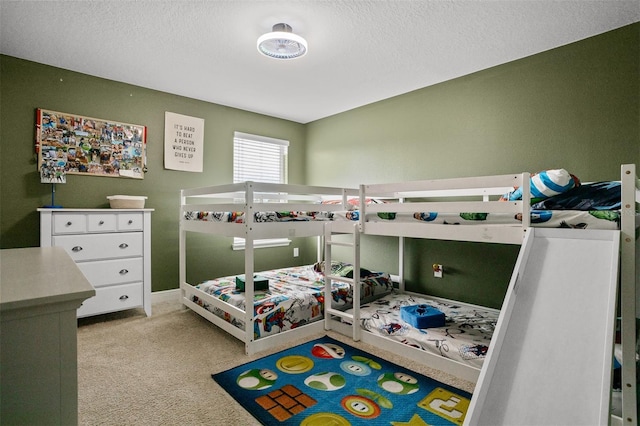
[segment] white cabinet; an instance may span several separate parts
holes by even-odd
[[[38,210],[41,216],[40,243],[42,247],[58,246],[65,249],[96,290],[96,296],[86,300],[77,311],[77,318],[134,308],[143,307],[148,317],[151,315],[151,213],[154,209],[49,209],[43,208]]]
[[[60,247],[0,250],[0,282],[0,364],[0,409],[2,425],[74,425],[78,423],[77,342],[77,326],[76,311],[84,300],[93,296],[96,292],[68,254]]]

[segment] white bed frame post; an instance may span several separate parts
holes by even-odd
[[[325,273],[324,282],[325,280],[324,295],[324,314],[325,330],[331,330],[331,303],[332,299],[331,288],[331,281],[327,274]],[[331,264],[332,247],[330,243],[331,239],[331,224],[327,222],[324,226],[324,231],[325,235],[324,240],[325,241],[324,258],[325,272],[326,272],[327,265]]]
[[[184,190],[181,190],[180,195],[181,202],[178,220],[179,224],[179,276],[180,296],[181,300],[186,296],[185,292],[184,287],[186,283],[186,232],[182,224],[183,222],[183,216],[184,214],[183,207],[186,203],[186,198],[184,194]]]
[[[254,287],[254,274],[255,270],[254,255],[254,239],[252,230],[254,225],[254,191],[253,182],[247,181],[245,184],[246,203],[245,208],[245,219],[244,223],[245,231],[245,322],[245,351],[248,355],[252,355],[252,343],[254,339],[254,310],[253,303],[255,290]]]
[[[404,269],[405,247],[405,237],[401,236],[398,239],[398,290],[404,293],[405,289],[405,278]],[[398,203],[404,203],[404,198],[400,198]]]
[[[323,255],[323,236],[319,235],[316,240],[316,262],[319,263],[322,261]]]
[[[522,219],[523,239],[524,243],[524,237],[527,231],[531,227],[530,223],[531,217],[530,213],[531,207],[530,180],[530,173],[526,172],[521,174],[522,202]]]
[[[401,236],[398,239],[398,290],[404,293],[405,289],[405,278],[404,269],[405,247],[405,237]]]
[[[621,205],[621,245],[620,300],[622,360],[621,364],[622,390],[622,425],[637,425],[636,362],[637,337],[636,333],[637,301],[637,287],[640,283],[637,267],[640,265],[638,243],[635,237],[635,218],[637,178],[635,164],[621,165],[621,180],[622,184]]]
[[[360,314],[361,292],[362,285],[361,280],[360,249],[360,233],[358,230],[357,226],[354,226],[353,233],[353,244],[352,248],[353,262],[354,267],[352,288],[353,292],[352,298],[353,302],[353,313],[354,317],[353,326],[354,324],[353,333],[353,338],[356,342],[361,340]]]
[[[364,185],[360,184],[359,187],[359,213],[358,228],[359,232],[363,233],[365,232],[366,216],[366,202],[364,192]]]

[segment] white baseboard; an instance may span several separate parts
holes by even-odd
[[[169,301],[180,301],[180,289],[170,289],[172,290],[159,291],[151,293],[151,299],[152,305],[158,303]]]

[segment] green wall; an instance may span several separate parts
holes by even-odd
[[[40,184],[34,156],[35,110],[41,108],[147,126],[147,172],[143,180],[133,179],[70,175],[65,185],[57,185],[56,203],[71,208],[108,207],[106,196],[117,194],[149,196],[145,206],[156,210],[152,215],[152,286],[154,291],[178,288],[178,218],[180,189],[232,182],[233,131],[239,131],[290,140],[289,179],[291,183],[304,183],[305,127],[301,124],[90,76],[6,56],[0,56],[1,75],[0,132],[0,196],[1,234],[0,241],[2,248],[39,246],[39,216],[35,209],[50,202],[50,185]],[[164,111],[203,118],[205,122],[204,143],[204,171],[200,173],[165,170],[163,166],[164,146]],[[210,239],[200,235],[189,235],[190,256],[188,265],[189,279],[193,282],[219,275],[231,275],[243,267],[243,251],[231,251],[231,238]],[[257,267],[286,262],[301,262],[305,256],[293,259],[291,248],[260,250],[257,259]]]
[[[359,184],[438,178],[489,175],[564,167],[586,181],[619,179],[622,163],[640,163],[640,65],[640,24],[635,24],[569,45],[359,108],[311,123],[307,127],[307,184],[315,184],[355,186]],[[410,290],[424,291],[445,297],[500,307],[517,253],[517,247],[469,243],[415,240],[408,242],[407,282]],[[363,267],[398,271],[396,255],[384,256],[384,248],[390,239],[379,238],[363,244],[369,251],[363,259]],[[434,278],[430,267],[433,263],[444,264],[443,279]]]
[[[634,24],[596,37],[329,117],[305,125],[111,81],[0,55],[0,184],[1,248],[37,246],[39,242],[39,219],[35,209],[51,201],[49,186],[40,184],[33,155],[34,117],[36,107],[144,125],[148,127],[148,172],[143,180],[69,175],[67,185],[59,185],[55,201],[67,207],[105,207],[107,194],[148,195],[147,206],[155,209],[152,220],[153,291],[178,287],[178,213],[180,188],[231,182],[232,135],[234,130],[291,140],[289,172],[291,183],[351,186],[367,183],[508,173],[563,167],[585,180],[618,179],[620,163],[640,163],[640,45],[640,24]],[[518,247],[486,244],[414,240],[407,242],[407,281],[410,289],[491,306],[500,307]],[[205,154],[203,174],[163,170],[164,111],[205,118]],[[217,275],[235,274],[242,266],[243,252],[231,252],[230,242],[201,235],[189,235],[189,280],[193,282]],[[395,239],[379,237],[363,238],[363,267],[397,272],[396,255],[388,250],[398,246]],[[257,251],[257,269],[314,260],[309,241],[295,241],[301,248],[301,258],[292,258],[291,247]],[[433,279],[430,268],[435,262],[445,265],[444,278]]]

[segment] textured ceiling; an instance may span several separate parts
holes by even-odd
[[[369,0],[279,1],[218,0],[130,1],[28,1],[0,0],[0,53],[122,82],[304,123],[534,54],[640,21],[640,0],[468,0],[421,0],[373,1]],[[285,62],[265,57],[256,52],[256,39],[278,22],[285,22],[308,41],[309,53],[301,58]]]

